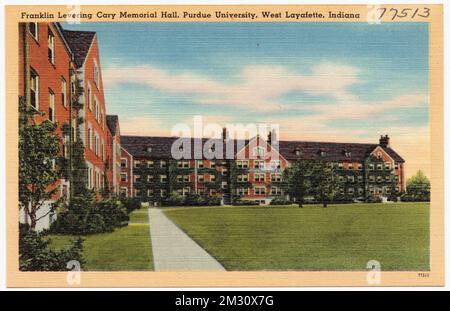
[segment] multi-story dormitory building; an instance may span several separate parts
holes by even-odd
[[[107,116],[102,79],[100,57],[96,33],[87,31],[70,31],[65,29],[58,23],[21,23],[19,27],[19,96],[23,96],[30,108],[41,112],[35,119],[37,123],[47,119],[58,124],[57,133],[61,138],[60,147],[63,156],[69,157],[68,149],[71,145],[71,141],[81,137],[85,147],[84,153],[88,169],[87,174],[87,187],[100,191],[107,186],[112,193],[119,191],[120,171],[120,134],[118,116]],[[60,188],[53,200],[48,202],[40,209],[39,214],[46,215],[51,203],[63,196],[68,197],[70,186],[70,180],[61,179],[53,186]],[[77,78],[81,83],[83,93],[78,101],[84,106],[78,113],[72,107],[72,95],[75,90],[75,85]],[[51,214],[39,221],[36,228],[40,229],[48,227],[56,216]],[[63,133],[62,128],[65,124],[71,126],[71,134]],[[26,222],[27,218],[22,212],[21,221]],[[81,117],[83,122],[77,123]]]
[[[122,154],[121,193],[129,197],[138,197],[145,202],[156,202],[176,191],[183,196],[192,193],[203,195],[219,195],[225,204],[230,203],[231,196],[246,200],[255,200],[262,204],[267,204],[275,197],[284,196],[282,184],[283,170],[296,161],[303,160],[320,159],[334,165],[337,169],[341,194],[355,199],[370,196],[388,197],[393,193],[403,192],[405,188],[404,171],[404,160],[390,147],[389,136],[381,136],[378,144],[343,143],[296,141],[278,141],[278,148],[272,148],[270,135],[267,140],[258,137],[242,142],[235,140],[227,146],[233,146],[233,159],[226,158],[226,142],[223,148],[224,156],[219,159],[209,159],[193,154],[190,159],[174,160],[171,155],[171,147],[178,137],[121,136]],[[276,159],[265,159],[264,150],[279,150]],[[224,143],[228,139],[223,137]],[[196,139],[192,139],[192,145]],[[207,142],[203,138],[202,143]]]

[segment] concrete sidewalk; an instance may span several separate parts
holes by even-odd
[[[153,256],[154,267],[155,271],[182,271],[180,270],[189,271],[203,270],[216,271],[225,271],[222,265],[210,255],[172,222],[171,220],[167,218],[161,210],[156,208],[149,208],[148,212]]]

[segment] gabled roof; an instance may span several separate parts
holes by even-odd
[[[287,161],[320,159],[330,162],[339,162],[346,161],[363,162],[378,145],[397,162],[404,162],[404,159],[397,154],[394,150],[388,147],[377,144],[347,143],[319,142],[301,141],[279,141],[279,152]],[[121,136],[121,144],[129,153],[135,157],[164,158],[171,158],[171,149],[172,143],[180,137],[162,137],[140,136]],[[234,155],[240,151],[237,147],[238,141],[233,140],[234,151]],[[242,147],[242,143],[245,145],[249,142],[240,140],[239,143]],[[223,150],[225,159],[226,146],[224,146]],[[199,138],[195,139],[192,139],[192,147],[195,140],[200,140]],[[209,139],[203,138],[201,142],[205,142]],[[148,147],[151,147],[151,152],[148,151]],[[221,139],[216,140],[221,142]]]
[[[74,61],[77,67],[82,67],[85,59],[88,53],[96,33],[91,31],[76,31],[63,29],[63,34],[74,55]]]
[[[106,115],[106,122],[109,129],[112,135],[115,136],[119,120],[117,115]]]

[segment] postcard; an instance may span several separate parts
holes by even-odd
[[[443,93],[443,5],[412,4],[382,5],[347,5],[73,6],[6,6],[7,243],[8,287],[269,287],[332,286],[442,286],[444,282]]]

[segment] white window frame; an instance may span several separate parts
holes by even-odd
[[[51,57],[48,57],[49,61],[53,64],[55,64],[55,36],[49,26],[48,31],[48,47],[49,53],[51,50]]]
[[[50,121],[55,123],[56,122],[55,105],[55,94],[50,88],[49,91],[49,112],[48,117]],[[51,108],[51,112],[50,110]]]
[[[38,110],[39,108],[39,76],[36,71],[32,68],[30,68],[30,83],[29,81],[30,87],[30,97],[31,95],[31,91],[33,91],[35,95],[34,96],[35,106],[31,105],[34,109]],[[32,82],[35,81],[34,83]]]
[[[63,76],[62,78],[61,76],[61,97],[62,105],[65,107],[67,107],[67,83]]]
[[[121,182],[128,182],[128,174],[125,172],[121,173],[120,174]],[[123,180],[123,178],[121,177],[125,176],[125,180]]]
[[[39,41],[39,23],[34,22],[30,22],[29,25],[29,32],[31,36],[32,37],[37,41]],[[31,30],[33,27],[35,31],[35,34],[32,33]]]

